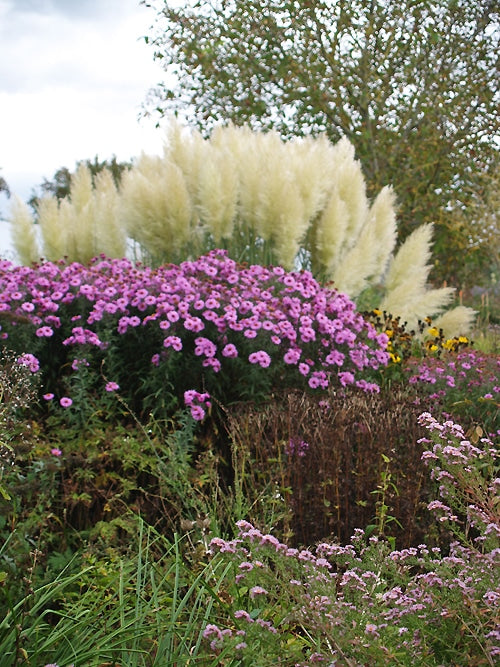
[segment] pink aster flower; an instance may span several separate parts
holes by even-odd
[[[268,591],[260,586],[255,586],[251,588],[249,593],[251,598],[253,599],[258,595],[267,595]]]
[[[108,381],[105,386],[105,390],[108,392],[112,392],[116,391],[120,388],[118,384],[116,382],[112,381]]]
[[[182,340],[177,336],[173,336],[173,335],[165,338],[163,342],[164,347],[171,347],[176,351],[181,351],[182,349]]]
[[[345,371],[347,372],[343,372],[339,373],[339,379],[342,386],[346,386],[353,383],[354,381],[354,375],[350,372]]]
[[[53,456],[59,457],[62,455],[62,451],[59,448],[55,447],[51,449],[50,452]]]
[[[259,364],[263,368],[267,368],[271,363],[271,358],[267,352],[261,350],[250,354],[248,358],[250,363],[255,364]]]
[[[234,344],[230,343],[229,342],[222,350],[222,355],[225,357],[230,358],[234,358],[238,356],[238,351]]]
[[[43,326],[39,328],[35,331],[37,337],[51,337],[54,333],[51,327],[45,326]]]
[[[60,404],[63,408],[67,408],[71,406],[73,402],[71,398],[67,397],[62,397],[59,402],[60,402]]]
[[[23,353],[17,360],[17,364],[28,367],[31,373],[37,373],[40,367],[38,359],[34,355],[30,353]]]

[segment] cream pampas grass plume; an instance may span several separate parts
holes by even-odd
[[[364,224],[360,230],[354,244],[344,255],[337,260],[332,276],[334,282],[338,288],[355,298],[371,284],[378,282],[388,263],[396,241],[396,223],[394,209],[394,195],[391,188],[384,188],[378,196],[369,211]]]
[[[63,219],[70,216],[60,216],[60,212],[57,200],[54,196],[46,196],[41,199],[38,204],[37,209],[43,244],[43,257],[50,261],[56,261],[63,258],[68,255],[68,238],[69,231],[68,227],[71,223],[71,219],[63,225]],[[71,205],[66,200],[64,209]],[[71,257],[72,260],[76,261],[77,257]]]
[[[453,288],[429,289],[428,282],[431,254],[432,224],[420,226],[395,253],[396,231],[395,195],[390,187],[383,188],[371,203],[367,197],[365,180],[352,144],[345,137],[334,145],[324,136],[283,140],[277,131],[253,132],[249,127],[219,126],[206,138],[200,132],[184,128],[174,120],[169,123],[162,157],[142,155],[123,176],[118,192],[109,174],[101,174],[93,182],[87,167],[78,169],[72,180],[70,197],[60,202],[48,196],[40,201],[38,211],[45,258],[55,260],[66,256],[72,260],[86,261],[101,252],[111,256],[124,255],[127,237],[139,244],[143,260],[153,263],[178,262],[216,247],[225,247],[234,259],[263,264],[280,264],[287,269],[308,268],[320,279],[333,280],[336,288],[361,301],[366,291],[373,288],[384,295],[379,307],[415,327],[419,318],[440,316],[439,323],[451,336],[465,332],[475,314],[469,309],[455,309],[444,314],[454,292]],[[38,255],[29,212],[17,205],[12,220],[19,255],[27,261]]]
[[[207,150],[198,170],[198,180],[196,192],[196,209],[200,222],[213,237],[216,246],[218,247],[231,238],[237,214],[239,182],[235,161],[231,153],[224,147],[215,146]]]
[[[473,328],[476,316],[476,312],[471,308],[463,306],[458,306],[447,311],[433,320],[433,326],[438,329],[442,329],[445,338],[450,338],[462,334],[468,334]]]
[[[110,257],[119,258],[125,256],[127,243],[125,232],[119,218],[119,198],[113,177],[110,171],[106,169],[95,175],[95,189],[93,194],[94,210],[93,226],[94,230],[94,245],[93,252],[95,256],[101,252]]]
[[[192,204],[183,173],[175,163],[155,157],[142,155],[135,167],[123,175],[121,188],[120,217],[129,237],[136,241],[154,258],[161,261],[176,261],[183,245],[189,241],[191,234]]]
[[[385,281],[386,294],[379,307],[394,315],[399,315],[407,324],[408,328],[415,328],[419,319],[440,314],[453,298],[454,289],[446,287],[435,289],[428,289],[427,284],[428,277],[431,267],[428,262],[431,256],[432,224],[426,224],[416,229],[406,240],[392,259]],[[460,322],[457,314],[454,320],[450,317],[448,326],[449,332],[453,335],[468,332],[461,327],[467,327],[474,316],[474,311],[470,309],[461,310]],[[462,328],[452,331],[453,322]]]
[[[19,197],[15,196],[11,208],[10,225],[11,223],[11,236],[14,248],[21,263],[27,265],[40,260],[40,251],[38,245],[33,217],[28,207]]]

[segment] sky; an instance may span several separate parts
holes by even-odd
[[[163,131],[154,127],[154,121],[138,118],[148,90],[164,78],[161,68],[153,59],[153,49],[141,39],[154,21],[155,13],[135,0],[0,0],[0,173],[12,192],[26,201],[34,188],[46,178],[51,180],[56,170],[64,166],[73,170],[77,161],[95,158],[108,159],[115,155],[120,162],[145,153],[162,153]],[[11,258],[8,217],[11,202],[0,192],[0,256]]]

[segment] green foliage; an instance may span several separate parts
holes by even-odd
[[[303,391],[305,379],[288,383],[280,365],[271,383],[258,365],[234,365],[234,374],[213,374],[211,389],[223,388],[200,424],[187,409],[179,411],[173,384],[192,383],[197,367],[171,361],[153,379],[144,371],[154,350],[142,325],[154,312],[139,308],[151,292],[123,278],[130,316],[138,315],[136,324],[112,335],[104,300],[92,292],[93,320],[83,298],[66,301],[68,320],[55,318],[52,305],[73,292],[61,292],[57,280],[50,284],[50,336],[33,334],[43,321],[30,322],[20,304],[27,304],[9,268],[10,290],[3,295],[13,307],[1,316],[6,341],[37,353],[21,357],[4,350],[0,360],[0,659],[4,665],[163,667],[194,664],[213,666],[307,664],[335,659],[339,665],[376,664],[435,667],[448,664],[493,665],[496,658],[499,526],[497,445],[483,431],[498,431],[498,357],[474,353],[467,339],[448,339],[427,320],[414,333],[390,315],[376,310],[369,315],[377,329],[390,337],[391,365],[379,372],[381,390],[361,391],[376,369],[362,369],[360,387],[335,385],[320,395]],[[75,402],[69,411],[49,401],[47,413],[34,410],[39,362],[44,366],[47,383],[70,390]],[[70,351],[62,344],[75,322],[91,326],[96,321],[110,356],[88,338]],[[303,342],[304,357],[319,358],[326,334]],[[182,334],[184,346],[172,360],[192,351],[195,333],[187,329]],[[235,340],[244,360],[254,348],[239,329]],[[443,419],[460,414],[464,429],[450,422],[439,423],[422,410],[434,411]],[[103,391],[108,375],[131,392]],[[210,296],[216,298],[216,277],[207,273]],[[260,296],[254,290],[248,297],[244,316]],[[164,332],[158,327],[154,335],[161,351]],[[31,294],[40,299],[43,280]],[[264,268],[253,267],[254,278]]]
[[[3,478],[5,470],[10,468],[15,463],[15,454],[14,443],[18,446],[25,441],[26,432],[29,431],[29,426],[25,427],[22,421],[22,416],[25,411],[35,400],[37,392],[38,378],[34,377],[27,367],[18,364],[16,354],[3,348],[0,352],[0,495],[5,500],[11,500],[10,492],[3,485]]]
[[[10,198],[10,190],[8,185],[4,178],[0,175],[0,193],[4,192],[8,198],[9,196]]]
[[[166,2],[144,3],[157,9],[157,25],[145,39],[166,71],[176,73],[172,84],[164,83],[151,91],[146,110],[161,117],[170,111],[184,112],[206,132],[217,122],[231,120],[236,124],[276,128],[283,136],[325,133],[335,141],[345,135],[354,145],[372,194],[390,182],[399,196],[402,237],[421,223],[440,216],[436,237],[439,259],[435,275],[450,280],[450,264],[463,276],[456,259],[472,248],[467,234],[483,222],[466,213],[466,207],[481,194],[483,174],[493,174],[498,157],[497,132],[498,91],[495,73],[498,62],[498,5],[461,0],[385,3],[358,0],[354,2],[251,0],[233,0],[221,3],[196,2],[176,7]],[[460,202],[455,208],[464,212],[466,235],[450,234],[449,202]]]
[[[120,555],[110,553],[95,557],[92,552],[71,561],[47,584],[37,585],[34,567],[27,569],[27,591],[17,600],[7,599],[7,613],[0,623],[0,648],[4,665],[57,663],[62,665],[81,664],[96,667],[110,660],[131,667],[163,667],[167,665],[186,664],[191,659],[196,660],[202,641],[202,631],[210,616],[218,590],[228,568],[221,564],[201,564],[198,574],[191,574],[183,559],[183,542],[176,536],[171,543],[136,519],[128,553]],[[5,590],[0,592],[5,602]]]

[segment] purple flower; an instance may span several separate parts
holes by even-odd
[[[205,418],[206,414],[204,409],[199,405],[194,405],[190,406],[190,411],[193,418],[197,421],[201,421]]]
[[[59,401],[61,406],[64,408],[66,408],[70,407],[73,403],[72,399],[68,397],[61,397],[60,401]]]
[[[301,362],[298,367],[300,373],[304,376],[308,375],[309,371],[310,371],[310,367],[307,363]]]
[[[255,364],[259,364],[263,368],[267,368],[271,363],[271,358],[268,353],[262,350],[258,351],[250,354],[248,358],[250,363]]]
[[[177,336],[173,336],[173,335],[165,338],[163,342],[163,346],[167,348],[171,347],[176,351],[181,351],[183,347],[182,340]]]
[[[28,367],[31,373],[37,373],[40,367],[38,359],[34,355],[30,353],[23,353],[17,360],[17,364]]]
[[[47,326],[43,326],[39,328],[35,332],[37,337],[50,337],[54,334],[53,329]]]
[[[250,589],[249,593],[251,598],[253,599],[258,595],[267,595],[268,593],[269,592],[260,586],[255,586]]]
[[[106,393],[107,392],[112,392],[116,391],[120,388],[118,384],[116,382],[112,381],[108,381],[105,386]]]
[[[222,350],[222,356],[229,358],[236,358],[238,355],[238,351],[234,344],[230,343],[226,344]]]
[[[59,448],[55,447],[51,449],[50,452],[53,456],[59,457],[62,455],[62,451]]]
[[[284,358],[285,363],[290,364],[297,364],[300,358],[301,354],[301,350],[297,348],[290,348],[284,355],[283,360]]]
[[[254,621],[246,610],[238,610],[234,612],[234,617],[239,620],[239,619],[243,619],[249,623],[253,623]]]
[[[365,633],[371,635],[378,636],[378,626],[372,623],[367,623],[365,627]]]
[[[350,372],[344,371],[346,372],[340,372],[339,375],[339,379],[342,386],[346,386],[352,384],[354,381],[354,375]]]

